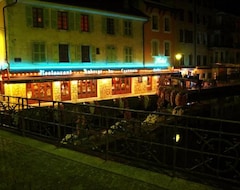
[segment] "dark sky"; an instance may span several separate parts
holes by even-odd
[[[239,15],[240,15],[240,1],[238,0],[216,0],[216,4],[218,4],[219,8],[220,8],[224,11],[231,13],[233,13]]]

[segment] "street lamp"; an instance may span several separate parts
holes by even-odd
[[[176,60],[177,60],[179,65],[177,66],[180,66],[180,62],[182,58],[182,54],[181,53],[177,53],[175,56]]]

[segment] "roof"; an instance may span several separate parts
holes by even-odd
[[[90,8],[107,11],[115,12],[125,14],[142,17],[147,17],[146,15],[141,12],[130,5],[130,3],[125,3],[129,1],[123,0],[119,0],[115,1],[111,0],[80,0],[82,1],[74,0],[39,0],[42,1],[54,3],[62,4],[66,5],[83,7]]]

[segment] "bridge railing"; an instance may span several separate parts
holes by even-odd
[[[62,102],[46,102],[39,100],[38,104],[28,104],[28,100],[24,98],[2,96],[0,107],[0,128],[13,131],[20,134],[52,143],[61,146],[92,154],[100,157],[130,164],[159,172],[166,172],[172,175],[197,180],[201,179],[212,185],[226,184],[230,186],[240,186],[240,122],[225,120],[217,118],[207,118],[198,116],[174,115],[170,113],[153,112],[118,108],[85,103],[77,104]]]

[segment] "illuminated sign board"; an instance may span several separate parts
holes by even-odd
[[[62,75],[60,76],[65,75],[71,75],[72,74],[72,70],[64,71],[52,71],[54,70],[48,71],[44,70],[40,70],[39,75],[44,76],[57,76]]]
[[[105,74],[120,73],[135,73],[140,71],[137,69],[129,69],[113,70],[110,69],[106,70],[101,70],[87,69],[83,69],[83,73],[86,74]]]

